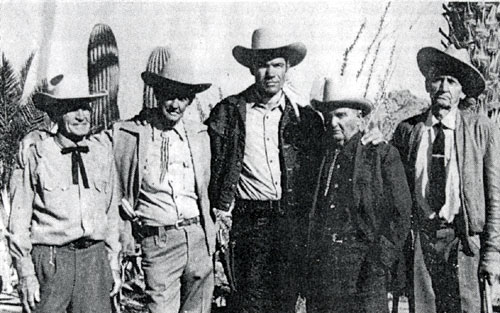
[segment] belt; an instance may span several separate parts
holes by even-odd
[[[86,249],[96,244],[101,242],[102,241],[87,239],[89,238],[80,238],[80,239],[73,241],[65,245],[61,246],[61,248],[67,248],[71,250],[77,250]]]
[[[138,232],[139,231],[142,237],[146,237],[150,236],[157,235],[162,231],[166,231],[174,229],[182,229],[182,228],[193,224],[197,224],[200,223],[200,218],[201,217],[197,216],[196,217],[185,219],[178,220],[175,224],[171,225],[161,226],[153,226],[145,225],[139,226]]]
[[[285,213],[280,200],[254,200],[240,199],[236,199],[235,207],[235,211],[241,213],[251,213],[255,217],[271,216],[275,215],[279,215],[283,216]]]
[[[331,245],[343,245],[353,243],[359,243],[363,242],[359,237],[358,235],[350,233],[346,234],[338,233],[333,233],[329,232],[324,236],[330,237],[329,241]]]

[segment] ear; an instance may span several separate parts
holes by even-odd
[[[464,93],[462,89],[460,96],[460,100],[464,100],[466,97],[465,93]]]

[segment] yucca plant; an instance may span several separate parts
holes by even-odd
[[[486,90],[476,99],[470,99],[465,105],[471,109],[483,113],[488,114],[496,123],[500,125],[500,83],[499,79],[500,71],[500,38],[499,30],[500,8],[500,2],[450,2],[447,4],[443,4],[443,15],[447,22],[449,27],[447,32],[440,28],[439,31],[443,38],[441,42],[445,48],[452,44],[459,48],[467,48],[473,64],[483,75],[486,81]]]

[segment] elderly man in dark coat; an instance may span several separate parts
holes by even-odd
[[[313,100],[313,105],[322,112],[327,129],[327,133],[324,142],[326,148],[316,189],[310,227],[311,293],[308,303],[308,309],[312,312],[388,312],[386,277],[401,249],[410,227],[411,198],[402,163],[397,150],[389,144],[369,145],[362,145],[360,132],[363,122],[363,117],[371,111],[371,102],[355,95],[362,89],[346,88],[347,83],[336,84],[328,79],[325,84],[324,102]]]
[[[485,277],[491,285],[500,270],[500,134],[497,126],[485,116],[458,109],[460,101],[468,97],[477,97],[485,88],[484,78],[471,64],[467,51],[450,46],[445,52],[429,47],[421,49],[417,56],[418,65],[425,78],[425,87],[431,98],[431,109],[399,124],[393,138],[393,144],[399,149],[406,171],[414,202],[413,210],[415,239],[414,262],[414,303],[416,312],[481,312],[481,301],[479,277]]]

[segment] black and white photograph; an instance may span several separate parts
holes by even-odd
[[[19,0],[0,0],[0,313],[500,313],[500,1],[323,1]]]

